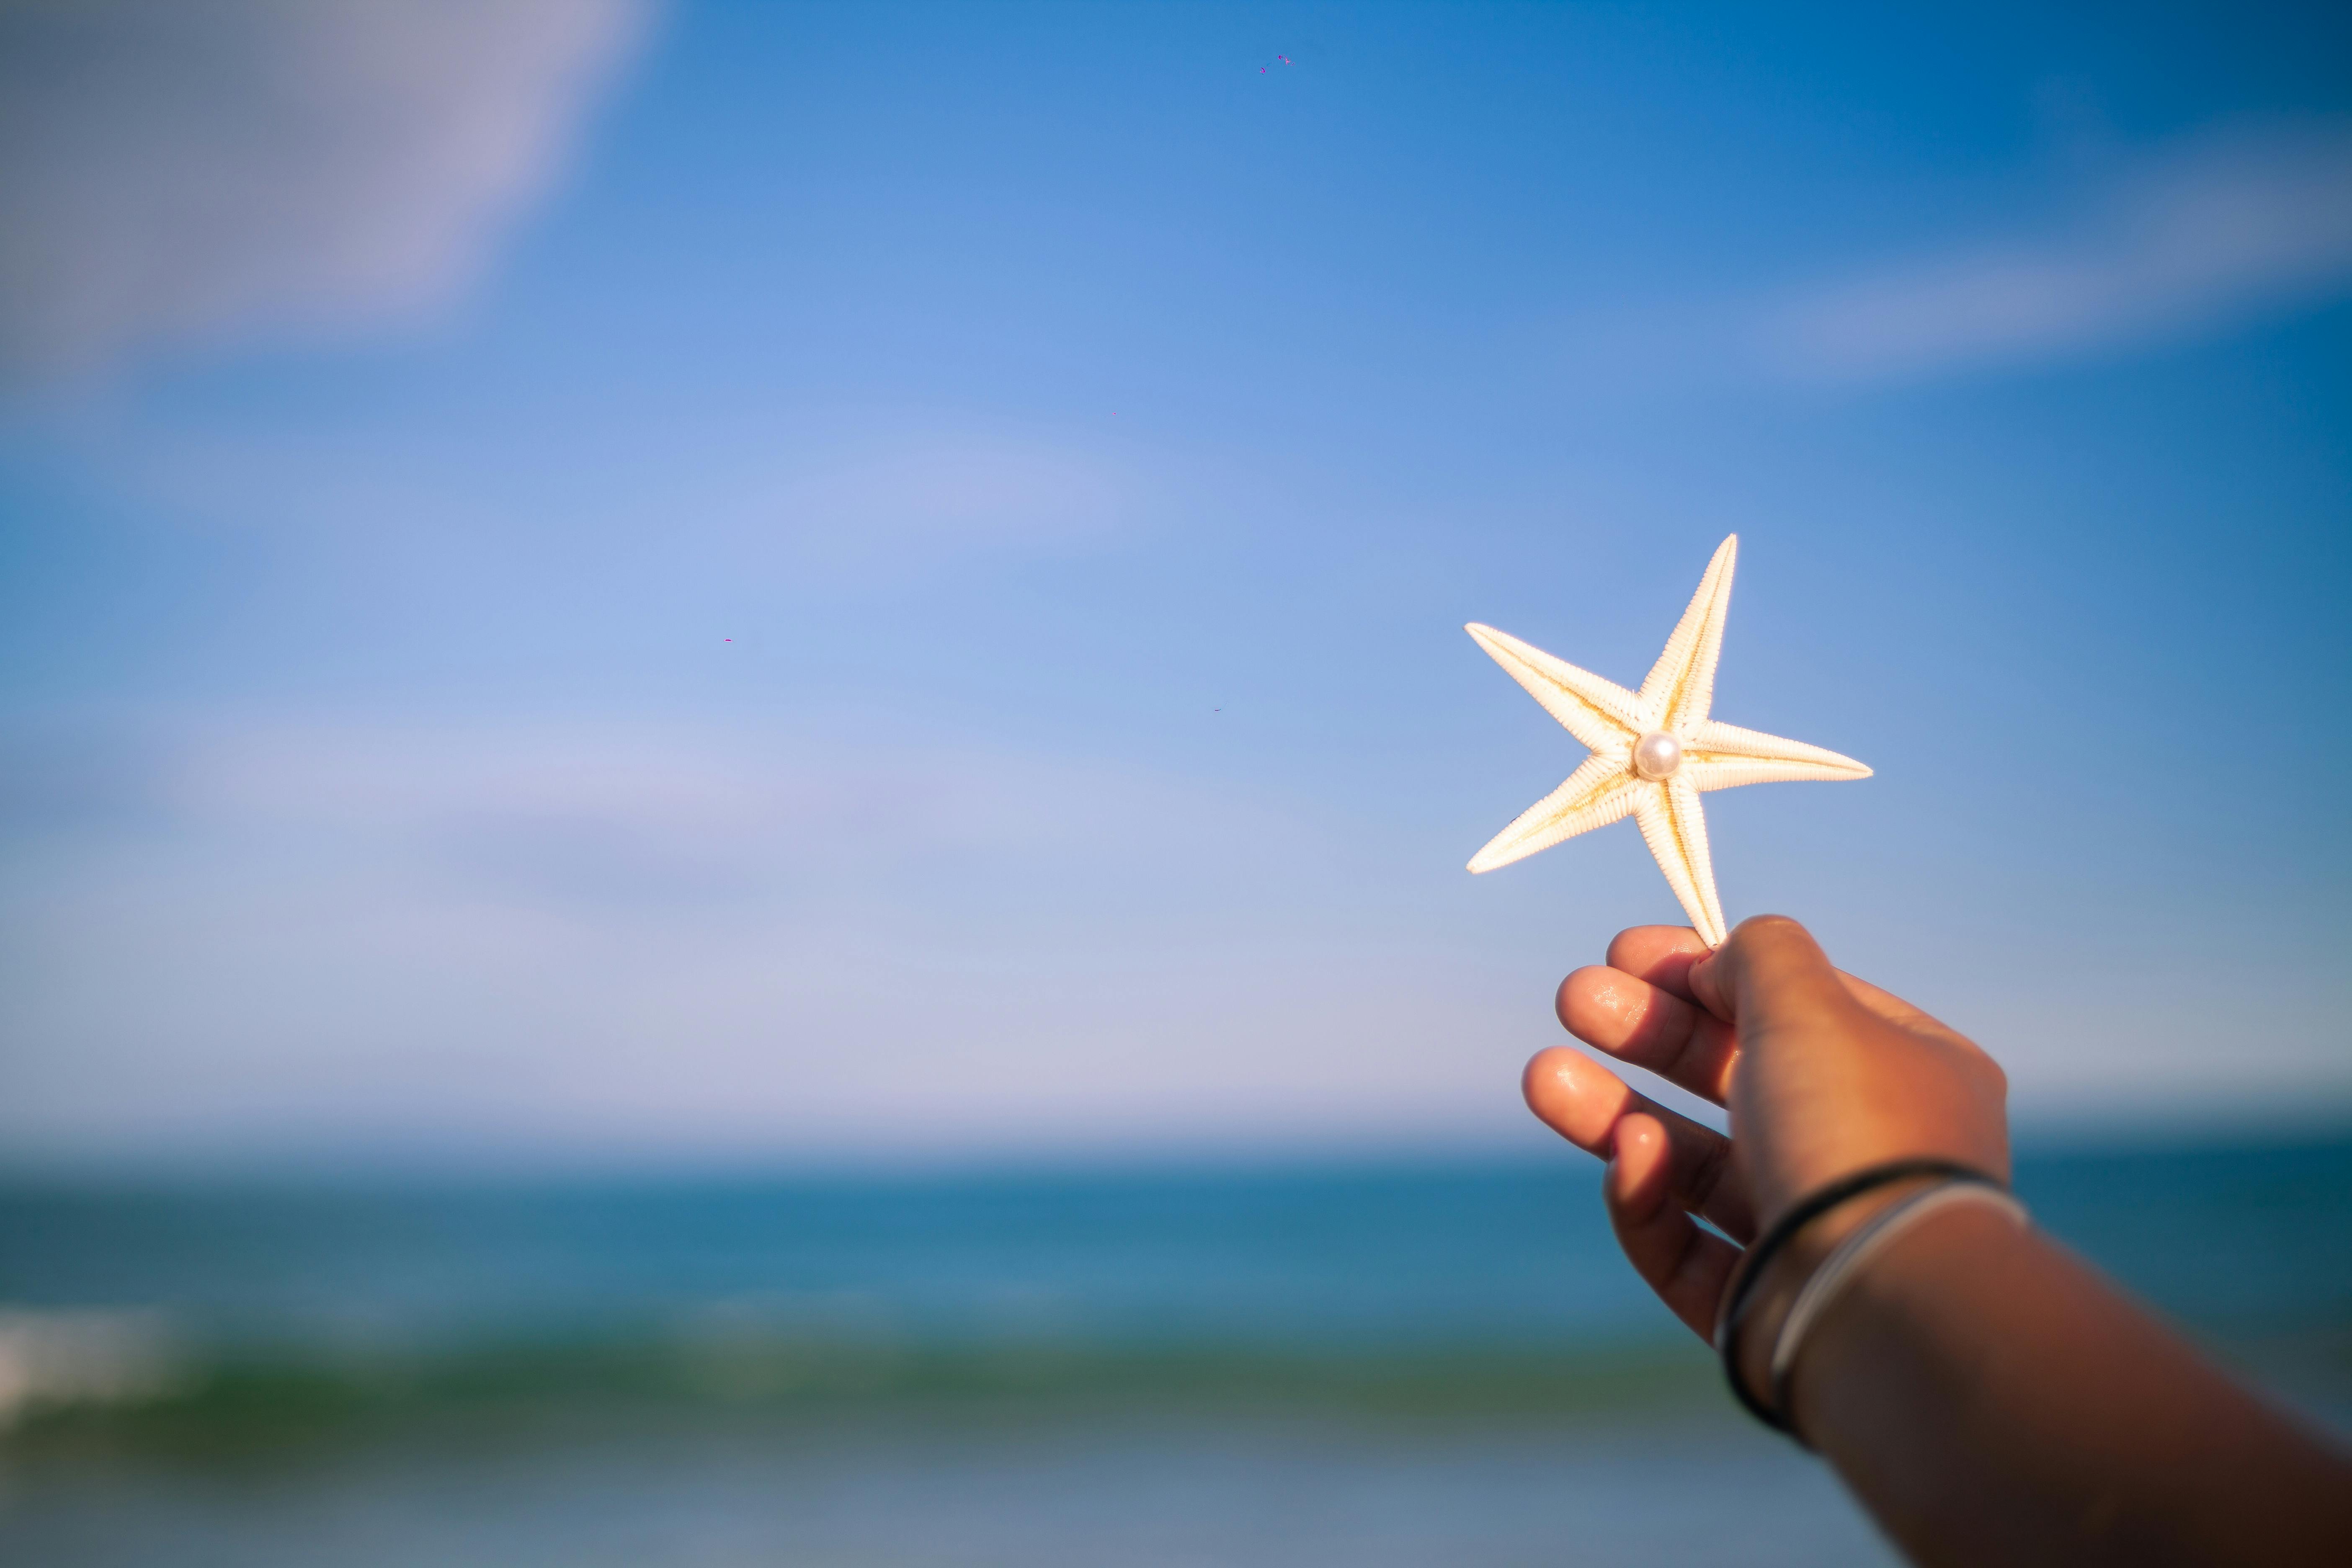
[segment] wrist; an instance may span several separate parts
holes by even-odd
[[[1770,1389],[1770,1360],[1787,1318],[1803,1288],[1841,1245],[1885,1212],[1951,1178],[1943,1175],[1921,1173],[1868,1190],[1836,1205],[1802,1226],[1763,1268],[1754,1282],[1743,1311],[1736,1369],[1748,1388],[1763,1396]]]
[[[1871,1254],[1912,1223],[1957,1198],[1988,1198],[2022,1217],[2001,1181],[1972,1166],[1937,1156],[1915,1156],[1862,1167],[1792,1203],[1758,1237],[1736,1268],[1720,1304],[1714,1339],[1732,1391],[1742,1405],[1767,1426],[1795,1434],[1775,1387],[1811,1320]],[[1778,1317],[1769,1332],[1755,1332],[1754,1313],[1760,1304]],[[1751,1381],[1752,1357],[1764,1356],[1762,1384]],[[1776,1287],[1769,1301],[1762,1300],[1767,1285]]]

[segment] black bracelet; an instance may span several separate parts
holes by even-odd
[[[1715,1345],[1731,1390],[1742,1406],[1764,1425],[1785,1433],[1794,1430],[1785,1415],[1759,1399],[1747,1386],[1738,1368],[1739,1332],[1751,1295],[1771,1260],[1807,1225],[1836,1206],[1875,1188],[1917,1176],[1937,1175],[1985,1183],[2006,1191],[2006,1184],[1965,1163],[1938,1158],[1911,1158],[1869,1166],[1834,1181],[1790,1207],[1741,1258],[1724,1297],[1716,1326]]]

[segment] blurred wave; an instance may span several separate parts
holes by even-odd
[[[738,1432],[820,1430],[842,1421],[905,1420],[930,1429],[1013,1423],[1313,1417],[1380,1426],[1576,1421],[1617,1415],[1715,1413],[1714,1368],[1697,1344],[1643,1342],[1545,1352],[1472,1349],[1282,1353],[1232,1346],[1158,1347],[1052,1342],[973,1346],[815,1341],[739,1335],[481,1344],[411,1356],[306,1355],[222,1361],[136,1390],[85,1384],[75,1398],[28,1405],[0,1451],[16,1461],[149,1457],[245,1461],[274,1452],[317,1456],[322,1443],[430,1442],[454,1436],[494,1446],[635,1437],[682,1428]]]
[[[0,1430],[48,1410],[151,1402],[168,1397],[184,1388],[189,1373],[162,1313],[136,1311],[0,1311]]]

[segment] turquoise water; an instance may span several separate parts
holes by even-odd
[[[930,1337],[1044,1333],[1140,1340],[1521,1343],[1659,1330],[1663,1314],[1620,1262],[1595,1200],[1597,1166],[1569,1159],[1534,1164],[987,1173],[897,1179],[186,1187],[173,1189],[0,1187],[0,1300],[34,1304],[140,1303],[163,1307],[205,1337],[453,1337],[507,1331],[533,1334],[645,1323],[719,1306],[817,1327]],[[2023,1157],[2016,1184],[2042,1223],[2176,1314],[2233,1333],[2344,1322],[2352,1312],[2352,1140],[2296,1145],[2111,1151]]]
[[[1884,1563],[1885,1552],[1817,1466],[1729,1414],[1701,1348],[1673,1326],[1617,1258],[1595,1204],[1593,1166],[1567,1159],[1537,1164],[1028,1173],[855,1179],[12,1188],[0,1192],[0,1300],[44,1323],[122,1308],[169,1354],[168,1376],[115,1399],[33,1406],[0,1444],[0,1561],[117,1564],[1247,1563]],[[2189,1147],[2029,1156],[2017,1182],[2038,1217],[2281,1396],[2344,1428],[2352,1400],[2352,1140],[2287,1146]]]

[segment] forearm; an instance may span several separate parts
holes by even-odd
[[[1895,1240],[1842,1294],[1808,1336],[1790,1386],[1794,1420],[1916,1561],[1932,1564],[2260,1563],[2267,1568],[2352,1562],[2352,1467],[2325,1445],[2234,1385],[2173,1333],[2136,1308],[2070,1253],[1988,1205],[1954,1205]]]

